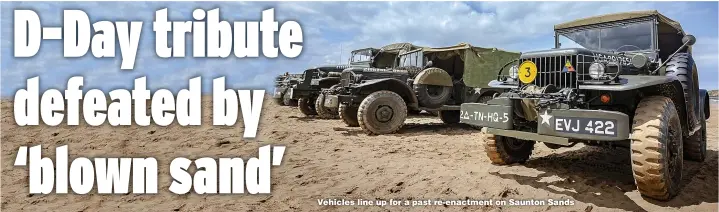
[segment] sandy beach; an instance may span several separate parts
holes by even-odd
[[[12,103],[6,100],[2,101],[2,188],[2,210],[13,211],[197,211],[201,210],[214,211],[354,211],[359,209],[373,211],[458,211],[665,211],[669,210],[690,211],[716,211],[718,206],[717,152],[719,148],[717,129],[719,109],[716,103],[712,105],[712,117],[708,124],[708,158],[702,163],[685,161],[682,189],[679,195],[669,202],[659,202],[642,198],[634,185],[629,159],[629,151],[625,149],[606,149],[580,145],[571,148],[552,150],[538,143],[530,160],[525,165],[497,166],[490,164],[480,140],[481,132],[463,125],[444,125],[438,118],[426,116],[411,117],[397,135],[368,136],[358,128],[345,127],[341,120],[323,120],[305,117],[295,108],[277,106],[266,98],[257,138],[251,141],[241,138],[242,123],[229,127],[211,126],[211,101],[203,102],[203,126],[183,127],[176,124],[165,127],[60,126],[56,127],[41,126],[19,127],[13,119]],[[68,145],[71,160],[76,157],[156,157],[159,164],[159,194],[99,195],[94,189],[90,195],[65,194],[37,195],[28,194],[27,168],[13,166],[18,146],[43,145],[43,155],[53,157],[55,146]],[[268,195],[174,195],[167,190],[172,180],[169,174],[169,162],[176,157],[240,157],[257,156],[257,148],[268,144],[288,146],[282,164],[272,169],[272,193]],[[317,199],[420,200],[514,199],[569,199],[574,205],[564,206],[384,206],[320,206]]]

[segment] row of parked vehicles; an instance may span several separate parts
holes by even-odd
[[[486,154],[494,164],[522,163],[528,160],[536,143],[540,142],[550,148],[572,147],[576,144],[630,148],[632,170],[638,190],[645,196],[660,200],[669,200],[679,192],[684,159],[702,161],[706,158],[706,121],[710,114],[707,91],[699,88],[697,67],[693,60],[691,47],[697,40],[683,31],[681,25],[656,11],[637,11],[604,15],[576,20],[555,26],[555,49],[519,53],[492,48],[478,47],[465,43],[447,47],[424,47],[406,43],[391,44],[380,48],[368,48],[352,51],[349,64],[315,67],[298,74],[285,74],[277,77],[274,97],[277,103],[297,107],[303,114],[320,118],[339,118],[348,126],[361,128],[369,134],[388,134],[397,132],[402,126],[408,114],[424,111],[436,113],[444,123],[463,123],[481,128]],[[562,43],[571,43],[577,47],[561,48]]]

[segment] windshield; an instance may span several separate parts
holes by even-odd
[[[423,67],[426,61],[423,55],[423,51],[416,51],[411,53],[405,54],[399,56],[399,67],[405,67],[410,66],[419,67]]]
[[[652,22],[640,22],[636,23],[631,23],[603,28],[583,29],[583,30],[567,32],[558,32],[560,45],[563,48],[582,47],[590,50],[613,51],[621,52],[624,51],[635,51],[650,50],[652,47]]]
[[[371,49],[367,49],[365,50],[353,51],[352,54],[351,52],[350,63],[363,62],[371,61],[373,54],[372,55],[373,51]]]

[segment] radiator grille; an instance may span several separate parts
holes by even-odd
[[[542,87],[549,85],[553,85],[559,88],[578,88],[580,84],[585,84],[610,83],[616,76],[621,68],[621,63],[614,61],[608,61],[604,58],[599,59],[593,55],[578,54],[572,55],[555,56],[528,58],[521,59],[516,63],[518,65],[525,61],[531,61],[537,66],[537,76],[533,82],[528,83]],[[595,79],[590,76],[589,67],[596,61],[602,61],[606,68],[605,75],[599,78]]]
[[[532,83],[533,84],[541,87],[546,86],[551,84],[561,88],[578,88],[577,73],[583,71],[577,65],[577,56],[555,56],[553,57],[548,57],[530,58],[523,61],[532,61],[537,67],[537,76]],[[565,70],[565,67],[568,60],[571,65],[571,70],[568,66]]]
[[[349,71],[344,71],[341,73],[340,80],[340,86],[344,87],[348,87],[352,81],[353,75],[354,75],[353,72]]]

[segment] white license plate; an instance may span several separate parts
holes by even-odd
[[[552,124],[553,129],[558,132],[569,133],[592,135],[609,136],[617,136],[617,121],[612,119],[590,118],[569,117],[565,117],[555,116]]]

